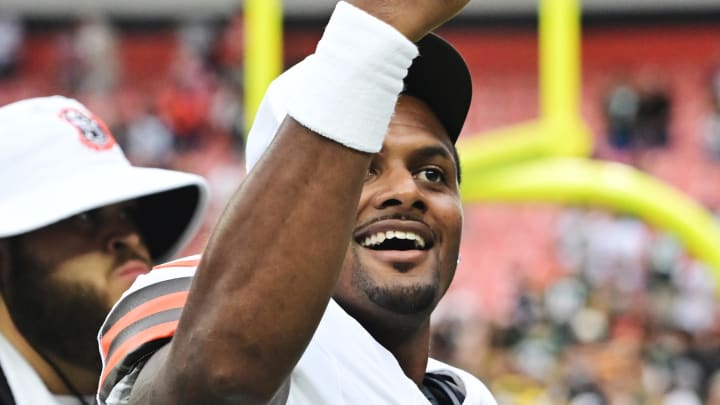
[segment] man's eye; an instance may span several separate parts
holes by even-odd
[[[92,210],[84,212],[75,215],[71,218],[74,220],[81,223],[92,223],[96,220],[97,216],[97,210]]]
[[[138,216],[138,213],[139,209],[134,205],[128,205],[121,210],[120,215],[123,220],[130,222],[132,222],[136,220]]]
[[[419,179],[435,183],[445,183],[445,176],[440,170],[436,169],[429,168],[419,171],[416,177]]]
[[[75,219],[80,221],[85,222],[91,221],[91,216],[88,212],[85,212],[75,215]]]

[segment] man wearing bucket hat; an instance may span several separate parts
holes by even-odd
[[[99,336],[104,365],[98,396],[100,404],[477,404],[497,404],[482,382],[464,371],[429,358],[430,315],[451,282],[457,263],[462,216],[459,188],[459,165],[454,145],[465,120],[471,97],[470,73],[460,55],[446,41],[428,32],[458,12],[467,0],[360,0],[338,3],[314,54],[280,76],[269,87],[248,137],[248,175],[227,206],[203,254],[166,263],[138,279],[110,312]]]
[[[194,175],[172,171],[131,166],[103,122],[77,101],[59,96],[23,100],[0,107],[0,243],[0,403],[18,405],[92,403],[101,368],[96,341],[97,330],[113,304],[140,274],[147,272],[152,263],[171,259],[194,234],[206,205],[207,193],[205,181]]]

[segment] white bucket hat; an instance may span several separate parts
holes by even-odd
[[[126,158],[105,124],[78,101],[59,96],[23,100],[0,107],[0,238],[13,236],[33,231],[85,211],[124,201],[138,199],[138,224],[155,262],[171,259],[194,234],[200,223],[207,204],[208,192],[206,182],[197,175],[162,169],[133,167]]]

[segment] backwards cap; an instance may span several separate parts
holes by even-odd
[[[461,131],[470,106],[472,90],[472,81],[467,65],[458,51],[442,38],[431,33],[418,42],[419,56],[414,59],[404,80],[404,89],[402,93],[416,97],[424,101],[440,120],[454,144]],[[248,135],[246,147],[246,166],[248,172],[258,161],[272,141],[281,123],[287,114],[286,102],[296,91],[298,84],[302,82],[303,71],[306,67],[306,61],[301,61],[274,80],[270,85],[259,107],[252,127]]]
[[[105,124],[78,101],[59,96],[23,100],[0,107],[0,238],[18,235],[36,230],[85,211],[129,200],[138,200],[138,225],[155,260],[160,261],[172,258],[194,234],[199,225],[207,204],[208,193],[205,181],[199,176],[170,170],[132,167]]]

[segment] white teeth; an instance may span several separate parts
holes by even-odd
[[[410,240],[415,241],[415,246],[421,249],[425,247],[425,242],[423,238],[419,235],[415,233],[411,232],[401,231],[388,231],[384,232],[380,232],[366,237],[360,244],[365,247],[381,245],[385,240],[390,239],[397,239]]]

